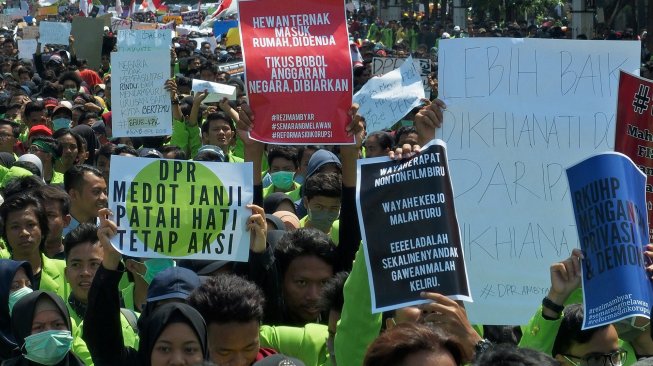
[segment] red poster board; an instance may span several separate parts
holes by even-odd
[[[647,214],[649,225],[649,242],[653,241],[653,235],[651,231],[653,220],[653,82],[649,80],[621,71],[620,73],[617,110],[615,151],[620,152],[628,156],[647,176],[646,187]]]
[[[340,144],[353,143],[353,137],[346,134],[345,128],[350,119],[348,114],[352,101],[352,66],[343,0],[248,0],[239,2],[240,28],[245,69],[245,77],[249,103],[256,117],[254,130],[249,133],[252,139],[275,144]]]

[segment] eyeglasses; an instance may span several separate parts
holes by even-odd
[[[627,351],[620,349],[613,352],[607,354],[595,353],[591,353],[582,357],[571,355],[563,355],[563,357],[573,365],[576,366],[621,366],[627,354]],[[569,358],[580,360],[580,362],[574,362]]]

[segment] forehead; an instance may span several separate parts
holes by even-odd
[[[21,221],[28,218],[32,218],[36,221],[36,214],[35,212],[36,210],[34,206],[28,206],[8,212],[7,217],[7,221]]]
[[[85,185],[92,186],[94,187],[99,185],[100,186],[106,186],[106,185],[103,178],[97,176],[93,173],[89,172],[85,172],[84,177],[84,181]]]
[[[101,247],[98,242],[94,243],[88,242],[84,242],[79,244],[78,244],[70,250],[66,257],[67,261],[73,260],[98,259],[103,259],[103,251]]]
[[[341,202],[340,198],[321,196],[316,196],[309,200],[309,205],[314,206],[319,205],[327,207],[340,206]]]
[[[333,267],[325,261],[314,255],[302,255],[292,260],[289,265],[286,274],[286,276],[307,278],[311,280],[320,281],[328,279],[333,276]]]

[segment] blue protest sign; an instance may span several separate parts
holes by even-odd
[[[578,233],[584,257],[582,264],[582,281],[585,313],[583,329],[596,327],[634,316],[650,317],[651,302],[653,289],[645,269],[644,249],[648,241],[648,229],[645,194],[646,177],[627,156],[614,152],[607,152],[589,158],[567,169],[567,173]]]

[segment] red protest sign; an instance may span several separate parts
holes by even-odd
[[[647,176],[646,185],[646,195],[648,218],[649,223],[653,222],[653,90],[653,83],[649,80],[621,71],[620,73],[617,110],[615,150],[628,156]],[[650,225],[649,230],[649,239],[653,242],[653,233]]]
[[[348,112],[352,102],[352,68],[343,0],[251,0],[239,2],[240,28],[245,69],[245,77],[249,102],[256,116],[255,129],[249,133],[252,138],[264,142],[280,144],[335,144],[354,143],[353,138],[344,131],[349,119]]]

